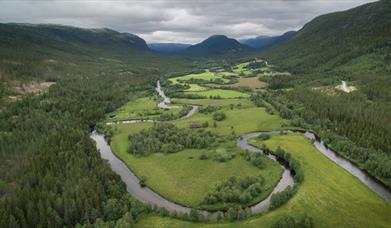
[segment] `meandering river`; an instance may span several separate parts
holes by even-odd
[[[110,147],[107,143],[103,135],[93,131],[90,136],[96,143],[96,145],[101,154],[102,158],[108,161],[113,171],[119,175],[126,185],[128,191],[134,197],[142,202],[164,208],[171,212],[175,211],[183,213],[189,213],[191,208],[170,201],[147,187],[142,188],[137,177],[127,166],[127,165],[114,155]],[[303,132],[284,131],[284,133],[295,134],[302,134],[313,141],[316,149],[325,156],[340,166],[359,179],[363,183],[387,201],[391,201],[391,191],[367,173],[363,171],[354,164],[347,160],[339,156],[333,151],[327,148],[323,142],[314,134],[310,132]],[[293,186],[294,182],[290,170],[283,166],[284,170],[283,175],[276,186],[268,197],[262,201],[251,207],[252,214],[258,214],[264,212],[269,208],[270,204],[271,194],[283,191],[287,186]],[[237,140],[236,145],[241,148],[257,153],[263,153],[263,151],[247,143],[249,139],[264,134],[279,134],[281,131],[271,131],[269,132],[255,132],[245,134]],[[163,101],[158,106],[164,108],[170,100],[161,89],[160,83],[158,80],[156,89],[159,94],[163,97]],[[216,218],[216,213],[201,211],[208,219],[212,220]],[[184,118],[189,118],[197,112],[198,106],[193,106],[193,108]],[[268,154],[266,156],[273,160],[278,161],[274,155]],[[138,120],[132,120],[135,122],[141,122]]]
[[[157,104],[158,107],[163,109],[180,108],[179,106],[171,106],[167,105],[171,102],[171,99],[165,95],[164,91],[161,88],[160,82],[158,79],[155,89],[158,93],[163,99],[163,101]],[[123,120],[111,122],[107,122],[106,125],[121,124],[137,123],[148,122],[160,122],[156,120],[146,119],[131,119],[129,120]],[[181,119],[184,119],[192,117],[196,112],[198,110],[199,106],[195,105],[191,105],[192,108],[191,109],[185,116],[181,117]]]

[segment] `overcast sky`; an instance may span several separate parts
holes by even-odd
[[[223,34],[238,39],[248,38],[263,35],[277,35],[290,30],[297,30],[316,16],[326,13],[348,9],[375,0],[197,0],[146,0],[142,1],[118,0],[107,1],[103,0],[87,1],[73,0],[0,0],[0,22],[54,23],[88,28],[105,27],[124,32],[129,32],[140,36],[148,42],[169,42],[196,43],[213,34]]]

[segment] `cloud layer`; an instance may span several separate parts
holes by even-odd
[[[49,0],[1,0],[0,5],[0,22],[41,23],[55,23],[89,28],[94,27],[105,27],[117,30],[136,34],[150,42],[169,42],[196,43],[213,34],[224,34],[239,39],[248,38],[263,35],[276,35],[287,31],[300,29],[306,23],[317,16],[326,13],[348,9],[375,0],[234,0],[167,0],[133,1],[119,0],[103,1]]]

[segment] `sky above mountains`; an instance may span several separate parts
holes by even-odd
[[[0,23],[10,22],[27,23],[51,23],[69,25],[88,28],[106,27],[123,32],[129,32],[140,36],[148,42],[163,42],[196,43],[213,34],[223,34],[238,39],[250,38],[261,35],[278,35],[290,30],[297,30],[316,16],[331,12],[345,10],[375,0],[212,0],[135,0],[131,1],[123,0],[102,1],[62,0],[0,0]]]

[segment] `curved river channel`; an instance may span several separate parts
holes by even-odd
[[[144,203],[153,205],[164,208],[171,212],[189,213],[192,209],[168,200],[154,191],[147,187],[141,188],[138,177],[128,168],[126,164],[116,157],[107,143],[103,135],[95,131],[89,136],[94,140],[102,158],[108,161],[113,171],[118,174],[127,186],[127,190],[135,198]],[[316,149],[329,159],[340,166],[359,179],[363,183],[372,190],[387,201],[391,201],[391,191],[377,180],[351,162],[339,156],[333,151],[327,148],[323,142],[313,132],[296,132],[287,130],[283,133],[296,134],[302,134],[313,141]],[[289,169],[281,164],[284,170],[282,177],[272,192],[267,198],[251,207],[252,214],[258,214],[266,211],[269,207],[272,194],[283,191],[286,187],[294,185],[293,178]],[[254,132],[245,134],[236,140],[236,145],[241,148],[256,153],[264,153],[261,149],[248,144],[248,139],[264,134],[278,134],[282,131],[272,131],[268,132]],[[167,106],[167,100],[169,103],[169,98],[165,96],[163,91],[161,90],[159,81],[158,81],[156,91],[165,99],[159,105],[159,107]],[[212,220],[216,219],[217,215],[215,212],[201,211],[206,218]],[[198,106],[193,106],[193,108],[184,118],[189,118],[197,112]],[[269,154],[265,155],[271,159],[277,161],[276,156]],[[142,121],[135,120],[127,123],[134,123]]]

